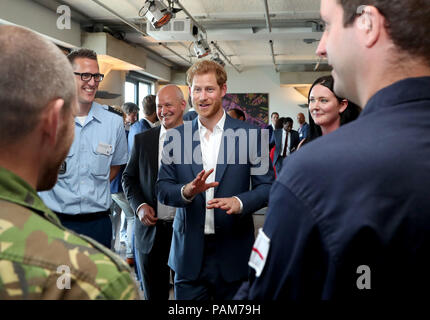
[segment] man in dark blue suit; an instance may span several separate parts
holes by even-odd
[[[287,159],[284,164],[288,170],[283,170],[273,186],[267,216],[261,236],[253,251],[262,255],[251,255],[250,264],[256,272],[247,291],[245,285],[237,298],[252,299],[302,299],[306,301],[320,299],[351,300],[355,298],[392,301],[416,301],[429,294],[430,279],[428,254],[430,250],[430,142],[430,43],[428,39],[430,6],[419,0],[369,0],[364,7],[362,0],[323,0],[321,4],[321,19],[327,26],[317,49],[317,55],[327,58],[333,68],[334,92],[364,107],[359,118],[326,135],[311,142]]]
[[[172,130],[170,137],[166,137],[165,151],[157,182],[157,193],[159,201],[167,205],[178,207],[173,226],[173,236],[168,265],[175,271],[175,298],[188,300],[231,299],[240,285],[242,279],[247,278],[247,262],[251,252],[254,236],[252,213],[267,205],[270,188],[274,177],[272,168],[269,162],[268,132],[228,116],[223,110],[221,101],[227,90],[226,84],[227,76],[223,68],[215,62],[203,60],[194,64],[187,72],[187,79],[195,108],[199,115],[196,119]]]
[[[279,174],[282,168],[283,160],[293,152],[295,151],[300,141],[299,135],[297,131],[292,130],[293,122],[292,118],[288,117],[283,119],[283,128],[275,130],[273,135],[270,147],[276,146],[274,156],[273,163],[275,167],[277,175]]]

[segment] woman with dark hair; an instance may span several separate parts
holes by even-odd
[[[313,140],[316,138],[329,133],[337,129],[342,125],[354,120],[358,117],[361,111],[360,107],[349,101],[336,95],[333,90],[334,86],[334,80],[332,76],[323,76],[316,80],[311,87],[308,95],[309,115],[309,119],[310,131],[309,138],[304,140],[299,144],[298,149],[303,144]]]

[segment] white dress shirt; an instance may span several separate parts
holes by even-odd
[[[211,170],[213,167],[214,170],[206,180],[207,184],[215,181],[217,161],[222,140],[226,116],[225,110],[222,117],[215,126],[211,133],[198,119],[198,127],[200,140],[200,144],[202,156],[203,168],[206,171]],[[205,191],[206,200],[205,219],[205,223],[204,234],[215,234],[214,219],[214,209],[207,209],[207,202],[214,199],[214,188],[212,187]],[[190,199],[184,198],[183,191],[185,187],[184,185],[181,190],[182,197],[186,202],[191,202],[194,197]],[[234,196],[238,201],[240,205],[239,214],[243,209],[243,203],[238,197]]]
[[[209,176],[206,181],[206,183],[211,183],[215,181],[217,160],[221,143],[226,116],[224,112],[222,117],[215,126],[211,133],[198,119],[198,127],[200,138],[200,143],[202,156],[203,168],[206,171],[213,169],[215,170]],[[211,234],[215,233],[214,222],[214,209],[206,209],[205,222],[205,227],[204,234]],[[206,203],[214,198],[214,188],[210,188],[205,192],[206,198]]]
[[[283,128],[282,133],[282,146],[280,155],[282,156],[283,155],[283,151],[285,146],[285,139],[287,134],[288,134],[288,147],[286,151],[286,156],[289,156],[290,154],[290,147],[289,149],[291,142],[291,132],[287,133]]]

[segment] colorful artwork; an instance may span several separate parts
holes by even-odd
[[[266,127],[268,123],[268,98],[268,94],[260,93],[249,93],[245,94],[226,94],[223,99],[223,107],[227,112],[231,109],[241,109],[246,115],[246,122],[256,125],[262,128]]]

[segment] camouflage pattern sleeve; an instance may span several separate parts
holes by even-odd
[[[0,201],[0,299],[138,299],[138,293],[128,266],[118,257],[108,249],[97,243],[84,237],[79,236],[52,223],[27,208],[5,201]]]

